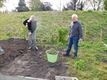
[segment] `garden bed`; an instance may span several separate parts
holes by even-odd
[[[45,54],[46,49],[42,48],[44,47],[38,46],[39,50],[37,51],[28,50],[27,47],[27,41],[23,39],[10,39],[8,40],[1,40],[0,42],[0,46],[4,49],[5,53],[2,55],[0,55],[0,71],[2,74],[11,75],[30,76],[29,77],[41,78],[54,80],[54,79],[56,75],[59,76],[66,76],[67,74],[66,72],[67,68],[65,64],[65,58],[63,58],[60,54],[59,52],[59,54],[61,58],[56,64],[51,66],[52,65],[48,63],[46,59],[46,52]]]

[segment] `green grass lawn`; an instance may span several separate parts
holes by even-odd
[[[81,11],[71,11],[57,12],[51,11],[53,12],[32,12],[14,13],[4,14],[0,13],[0,39],[2,40],[7,39],[12,37],[21,38],[27,38],[27,30],[23,24],[22,24],[24,20],[30,16],[32,14],[36,16],[38,22],[37,35],[37,42],[38,44],[49,45],[54,45],[54,47],[64,49],[66,49],[67,45],[67,41],[68,37],[69,27],[71,20],[71,15],[74,13],[78,14],[79,18],[80,21],[83,27],[85,41],[80,43],[79,46],[79,56],[78,60],[74,60],[69,58],[67,61],[69,64],[69,69],[68,67],[69,75],[72,76],[76,76],[81,80],[107,80],[107,47],[104,47],[102,41],[106,43],[107,45],[107,11],[103,12]],[[63,36],[62,38],[66,38],[63,40],[65,40],[63,44],[59,41],[59,37],[60,37]],[[63,31],[63,32],[62,36],[61,33],[59,36],[59,31]],[[101,32],[102,29],[102,34]]]

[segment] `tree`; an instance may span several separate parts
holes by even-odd
[[[29,11],[29,10],[25,3],[25,0],[19,0],[18,7],[16,9],[18,12]]]
[[[76,0],[71,0],[71,2],[66,5],[66,8],[64,5],[64,10],[83,10],[85,2],[86,1]]]
[[[0,7],[2,7],[3,3],[4,0],[0,0]]]
[[[95,0],[90,0],[90,3],[93,8],[93,10],[96,10],[96,5],[97,1]]]
[[[102,9],[103,0],[90,0],[90,3],[93,8],[93,10],[98,10]]]
[[[104,2],[104,0],[98,0],[97,10],[100,10],[102,2]]]
[[[69,3],[65,6],[64,5],[64,10],[73,10],[73,6],[71,2]]]
[[[104,0],[104,7],[106,11],[107,9],[107,0]]]
[[[74,9],[75,11],[77,7],[76,4],[78,0],[73,0]]]
[[[76,10],[77,8],[77,6],[76,5],[78,0],[71,0],[67,5],[67,7],[64,6],[64,10]]]
[[[83,10],[85,3],[85,1],[78,0],[77,5],[77,10]]]
[[[52,6],[50,2],[44,2],[42,6],[42,8],[45,12],[46,11],[52,10],[51,6]]]
[[[41,4],[40,0],[31,0],[30,3],[30,7],[32,11],[38,11],[42,10],[42,2]]]

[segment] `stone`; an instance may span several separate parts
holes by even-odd
[[[0,55],[1,55],[5,53],[4,49],[0,46]]]
[[[55,76],[55,80],[78,80],[78,78],[74,77],[61,76]]]

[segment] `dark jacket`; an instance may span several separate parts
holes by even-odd
[[[78,36],[79,38],[83,38],[83,32],[82,27],[79,21],[75,21],[77,22],[73,22],[73,23],[70,27],[70,37],[74,36]]]
[[[32,21],[28,22],[29,19],[27,19],[22,23],[26,26],[27,25],[28,30],[32,33],[35,31],[37,26],[37,22],[36,21]]]

